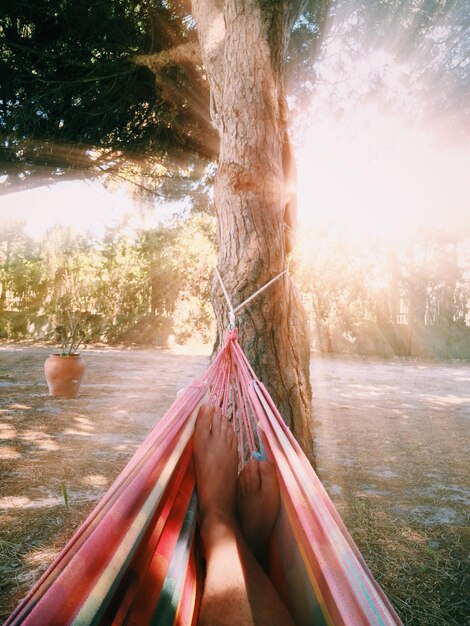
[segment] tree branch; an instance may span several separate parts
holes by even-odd
[[[139,55],[135,56],[131,59],[135,64],[148,67],[152,72],[156,73],[160,72],[163,68],[174,65],[197,64],[202,64],[200,49],[198,42],[188,42],[154,54],[144,55]]]
[[[225,35],[224,4],[224,0],[192,0],[192,13],[196,23],[199,42],[204,65],[207,71],[207,76],[213,101],[211,116],[217,127],[217,113],[222,105],[222,94],[225,72],[223,59],[224,57]]]

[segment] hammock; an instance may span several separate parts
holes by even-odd
[[[258,428],[262,429],[262,453],[277,466],[281,492],[281,510],[272,534],[270,550],[270,577],[297,625],[388,625],[401,623],[386,597],[374,579],[310,464],[283,421],[266,389],[255,375],[237,341],[237,331],[233,330],[204,376],[182,391],[163,418],[159,421],[110,489],[46,572],[6,622],[6,626],[18,625],[51,626],[104,624],[142,626],[157,624],[163,626],[196,624],[202,581],[196,526],[197,501],[192,456],[192,434],[199,404],[207,402],[220,406],[238,434],[240,458],[245,460],[260,447]]]

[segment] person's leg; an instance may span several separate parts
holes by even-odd
[[[194,434],[194,458],[196,473],[200,530],[206,562],[206,576],[198,623],[202,626],[277,626],[288,626],[292,624],[292,619],[276,592],[271,582],[250,550],[241,532],[236,516],[236,493],[238,458],[236,436],[231,426],[221,415],[220,411],[204,405],[199,411]]]

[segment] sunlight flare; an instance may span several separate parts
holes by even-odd
[[[422,227],[445,228],[455,230],[470,229],[470,201],[466,173],[470,159],[470,148],[443,146],[430,133],[408,125],[405,117],[385,115],[372,105],[368,110],[352,111],[340,119],[326,118],[311,127],[298,154],[299,181],[298,186],[300,221],[318,225],[333,224],[345,230],[354,238],[365,234],[380,235],[385,238],[402,240],[413,235]]]

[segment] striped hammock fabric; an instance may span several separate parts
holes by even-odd
[[[6,626],[21,624],[39,626],[92,625],[167,626],[196,624],[203,577],[196,528],[197,500],[192,454],[192,437],[198,408],[204,401],[220,406],[237,431],[241,464],[259,448],[277,467],[281,491],[281,510],[272,535],[270,550],[270,576],[297,625],[395,625],[401,622],[370,572],[314,471],[281,417],[263,384],[257,379],[238,343],[236,330],[229,333],[226,343],[202,378],[196,380],[179,395],[164,417],[160,420],[110,489],[43,576],[6,622]]]

